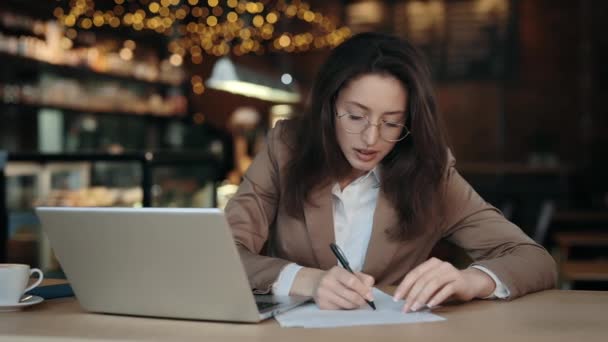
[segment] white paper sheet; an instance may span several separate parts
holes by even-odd
[[[417,312],[404,314],[401,310],[405,301],[394,302],[391,296],[375,288],[373,289],[374,299],[377,310],[375,311],[368,306],[355,310],[321,310],[313,303],[306,304],[281,314],[275,317],[282,327],[324,328],[369,325],[397,324],[408,323],[433,322],[446,320],[445,318],[432,314],[428,309]]]

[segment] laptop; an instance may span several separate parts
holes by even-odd
[[[295,307],[310,299],[306,297],[282,297],[270,295],[253,295],[228,224],[221,209],[127,208],[63,208],[37,207],[36,212],[49,239],[56,256],[82,307],[91,312],[184,319],[244,322],[258,322]]]

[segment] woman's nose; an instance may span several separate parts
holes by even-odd
[[[363,131],[361,136],[362,136],[363,141],[368,145],[366,146],[371,146],[375,145],[379,138],[380,131],[380,127],[372,124],[369,124],[367,128]]]

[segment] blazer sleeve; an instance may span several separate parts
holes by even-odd
[[[245,174],[237,192],[228,203],[225,209],[226,218],[231,228],[235,242],[248,277],[251,288],[260,293],[266,293],[270,291],[272,285],[276,280],[282,268],[291,262],[286,260],[260,255],[262,249],[269,237],[269,228],[275,219],[280,195],[279,180],[279,166],[277,162],[277,157],[281,125],[277,125],[268,135],[265,146],[257,155]]]
[[[474,259],[473,265],[480,265],[492,271],[509,290],[511,299],[533,292],[555,287],[557,277],[555,262],[546,250],[531,239],[518,227],[509,221],[495,208],[483,200],[461,176],[454,167],[455,161],[451,156],[446,176],[445,191],[445,221],[443,236],[463,249]]]

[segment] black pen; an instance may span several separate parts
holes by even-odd
[[[333,243],[330,243],[330,247],[332,251],[337,258],[341,265],[348,271],[352,274],[354,274],[353,270],[350,267],[345,255],[344,255],[339,246]],[[370,301],[366,299],[365,300],[373,310],[376,310],[376,307],[373,301]]]

